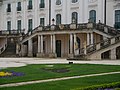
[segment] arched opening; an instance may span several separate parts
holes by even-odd
[[[95,10],[91,10],[89,13],[89,18],[90,22],[96,23],[96,11]]]

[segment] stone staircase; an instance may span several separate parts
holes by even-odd
[[[0,57],[16,57],[16,44],[12,41],[9,39],[7,41],[7,46],[3,53],[0,54]]]
[[[103,53],[109,51],[120,46],[120,35],[119,35],[115,37],[113,37],[111,38],[98,43],[91,45],[90,45],[85,48],[80,49],[80,48],[75,51],[78,51],[79,49],[79,53],[78,53],[72,58],[67,59],[69,60],[79,60],[83,59],[81,60],[85,59],[83,60],[92,59],[101,59],[102,52]]]

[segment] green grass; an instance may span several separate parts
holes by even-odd
[[[74,89],[86,87],[94,85],[106,84],[115,82],[119,82],[120,80],[120,74],[115,74],[111,75],[97,76],[91,77],[87,77],[76,79],[65,80],[59,81],[55,81],[51,82],[43,83],[28,85],[23,86],[11,87],[0,88],[0,90],[74,90]]]
[[[9,68],[4,71],[12,71],[21,72],[25,73],[25,75],[20,77],[14,77],[4,78],[0,78],[0,84],[10,83],[15,82],[20,82],[24,81],[39,80],[45,79],[56,78],[63,77],[72,76],[83,75],[94,74],[98,73],[111,72],[120,71],[120,66],[110,65],[100,65],[84,64],[73,64],[69,65],[69,64],[64,65],[56,64],[58,65],[54,65],[53,67],[48,67],[45,65],[30,65],[22,67],[16,68]],[[42,68],[67,68],[71,71],[70,72],[64,73],[58,73],[47,71],[42,70]]]

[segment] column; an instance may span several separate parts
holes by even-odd
[[[73,34],[70,34],[70,52],[69,57],[73,57]]]
[[[110,56],[112,60],[115,60],[116,58],[116,48],[113,48],[111,51],[111,55]]]
[[[39,35],[41,36],[38,35],[38,49],[37,57],[44,57],[43,46],[43,35]]]
[[[55,35],[53,35],[53,53],[56,53],[56,41],[55,43],[56,39],[55,41]]]
[[[95,43],[94,42],[93,33],[90,34],[91,38],[91,44]]]
[[[90,45],[90,37],[88,32],[87,35],[87,45]]]
[[[53,53],[53,35],[51,35],[51,53]]]
[[[41,52],[43,55],[43,35],[41,35],[41,42],[40,40],[41,44]]]
[[[76,38],[76,34],[74,34],[74,55],[76,52],[76,48],[77,44],[76,46],[77,43]]]
[[[55,35],[51,35],[50,38],[51,36],[51,54],[50,52],[49,57],[53,58],[57,56],[56,53],[56,42]]]
[[[38,53],[40,53],[40,36],[38,34]]]
[[[29,39],[28,42],[28,56],[32,57],[33,55],[33,51],[32,48],[33,50],[32,39]]]

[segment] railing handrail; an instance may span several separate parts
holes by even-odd
[[[0,30],[0,35],[15,35],[20,34],[24,34],[25,30],[25,29],[20,30],[16,30],[12,29],[14,30]]]
[[[86,54],[92,53],[94,51],[98,49],[95,47],[98,45],[100,45],[100,48],[97,50],[103,49],[105,47],[107,47],[118,42],[120,42],[120,35],[113,37],[109,39],[106,39],[100,42],[89,45],[86,46]],[[112,38],[113,39],[115,39],[114,43],[111,43]],[[78,48],[80,50],[84,48]],[[79,54],[81,54],[80,52]]]
[[[0,54],[5,51],[5,50],[7,46],[7,42],[5,42],[0,48]],[[3,50],[2,51],[2,49],[3,49]]]

